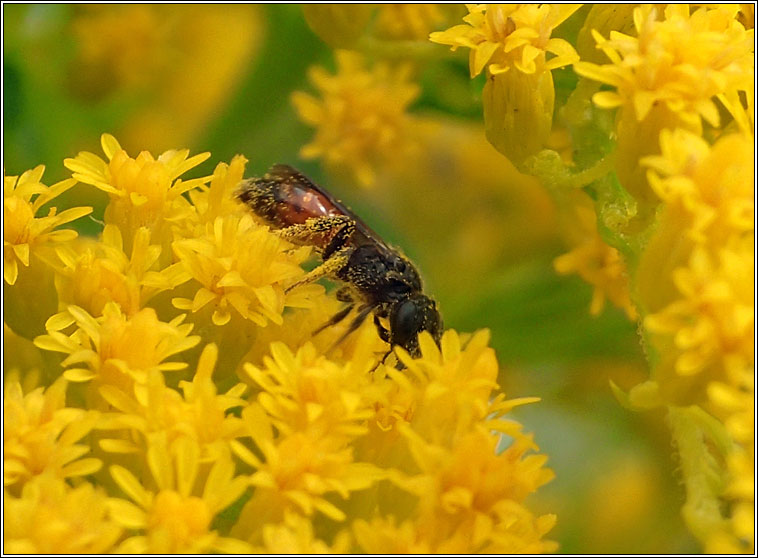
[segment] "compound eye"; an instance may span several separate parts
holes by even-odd
[[[397,344],[402,346],[406,346],[410,340],[417,335],[423,321],[423,316],[419,308],[414,300],[409,299],[395,305],[392,309],[390,320],[390,326],[393,344]]]
[[[406,282],[399,279],[390,279],[388,282],[388,287],[392,294],[399,295],[406,295],[411,292],[411,288]]]

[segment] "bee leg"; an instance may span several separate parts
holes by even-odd
[[[390,333],[381,323],[378,316],[376,314],[374,317],[374,323],[377,329],[379,337],[384,341],[388,343],[390,342]]]
[[[294,224],[273,232],[282,238],[301,244],[311,244],[314,237],[320,237],[328,236],[330,242],[323,249],[323,259],[327,260],[333,254],[346,246],[355,229],[355,221],[346,215],[327,215],[329,216],[313,217],[306,219],[305,223]]]
[[[354,308],[354,304],[350,304],[335,314],[325,323],[313,331],[312,335],[315,336],[327,327],[335,325],[342,321],[350,312]]]
[[[348,286],[344,286],[335,291],[335,296],[338,301],[345,302],[353,302],[354,300],[352,293],[352,289]]]
[[[374,366],[370,371],[370,372],[374,372],[379,366],[384,364],[388,357],[393,353],[393,352],[392,348],[386,352],[381,360],[376,362]]]
[[[330,258],[309,272],[298,281],[285,289],[285,294],[298,286],[312,282],[324,276],[334,274],[345,266],[353,249],[352,247],[346,247],[332,255]]]
[[[375,307],[371,305],[367,305],[360,308],[357,315],[350,324],[348,328],[334,344],[330,347],[329,351],[333,350],[337,346],[341,343],[363,323],[368,315],[369,315]]]

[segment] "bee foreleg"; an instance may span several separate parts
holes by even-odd
[[[357,316],[353,319],[348,328],[332,346],[329,350],[333,349],[341,343],[363,323],[368,315],[369,315],[375,307],[371,305],[367,305],[360,308]]]
[[[390,334],[388,330],[382,325],[377,314],[374,317],[374,323],[377,329],[379,337],[384,341],[388,343],[390,342]]]

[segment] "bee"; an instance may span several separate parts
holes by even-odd
[[[336,297],[347,305],[315,331],[314,335],[326,328],[341,323],[355,308],[356,314],[336,345],[357,329],[371,313],[380,338],[390,345],[382,363],[397,345],[415,357],[420,356],[418,334],[427,330],[439,346],[443,324],[435,301],[423,293],[420,276],[413,264],[396,250],[387,244],[356,215],[324,189],[291,166],[276,164],[262,177],[243,180],[236,192],[236,198],[281,236],[296,244],[313,246],[320,255],[323,262],[290,288],[314,281],[325,276],[344,284],[336,293]]]

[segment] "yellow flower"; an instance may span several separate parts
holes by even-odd
[[[240,476],[234,477],[234,465],[229,454],[220,454],[211,466],[201,468],[198,444],[193,440],[183,436],[168,446],[165,436],[153,438],[147,452],[148,471],[142,479],[123,467],[114,464],[109,469],[115,482],[134,503],[121,499],[110,499],[109,506],[113,519],[123,527],[141,532],[124,541],[118,548],[117,553],[202,553],[210,551],[248,555],[250,547],[242,541],[221,537],[210,527],[214,517],[238,499],[246,488],[246,481]],[[154,492],[146,487],[155,486]]]
[[[150,230],[144,227],[137,230],[128,256],[124,248],[120,230],[114,225],[105,225],[100,242],[84,241],[58,248],[56,252],[63,265],[56,276],[58,289],[62,302],[79,306],[92,315],[99,316],[108,302],[116,302],[125,314],[131,316],[144,307],[151,297],[160,292],[174,288],[188,280],[190,276],[180,264],[173,264],[160,271],[152,270],[160,257],[161,247],[150,244]]]
[[[5,385],[3,409],[4,451],[4,486],[13,486],[43,474],[59,478],[77,477],[91,474],[100,469],[101,460],[89,457],[81,458],[90,451],[88,443],[77,444],[92,430],[98,417],[96,413],[66,406],[66,380],[60,378],[47,389],[40,387],[24,394],[18,380],[11,380]]]
[[[516,4],[505,5],[473,4],[467,6],[469,14],[463,18],[466,24],[453,27],[445,31],[432,33],[429,40],[437,43],[451,45],[453,50],[462,46],[472,49],[470,55],[470,67],[471,77],[475,77],[486,67],[490,76],[506,72],[512,68],[528,74],[550,70],[574,63],[578,58],[572,46],[566,40],[550,37],[552,31],[578,9],[580,5]],[[546,59],[546,53],[554,54],[552,58]]]
[[[400,528],[406,549],[427,549],[431,552],[452,553],[490,552],[548,552],[555,548],[555,544],[540,540],[556,520],[551,516],[536,517],[522,504],[526,496],[551,479],[553,472],[543,467],[547,457],[528,453],[537,449],[530,436],[522,434],[518,422],[498,418],[515,406],[536,401],[532,398],[505,400],[502,394],[492,398],[498,368],[493,353],[487,346],[489,336],[486,331],[475,333],[464,349],[457,334],[449,329],[443,336],[440,350],[428,334],[420,335],[422,358],[413,361],[401,348],[397,350],[408,371],[389,371],[390,378],[408,398],[393,396],[392,413],[395,419],[383,428],[385,437],[397,432],[401,437],[394,445],[407,448],[399,452],[390,448],[390,469],[388,478],[400,489],[418,498],[416,505],[401,511],[380,503],[376,512],[388,515],[374,520],[391,531]],[[394,540],[389,536],[379,537],[367,536],[366,525],[356,527],[356,536],[366,551],[384,553],[399,550],[397,545],[376,549],[375,544]],[[507,449],[499,452],[497,431],[507,434],[513,441]],[[397,527],[389,517],[410,516],[412,528],[405,523]],[[375,432],[371,435],[377,439],[383,434]]]
[[[244,508],[234,532],[239,536],[243,533],[253,533],[257,538],[261,524],[281,521],[288,510],[311,516],[317,511],[336,521],[345,521],[346,513],[326,497],[334,492],[347,500],[353,492],[367,489],[381,477],[380,469],[370,463],[356,461],[351,442],[368,432],[364,422],[372,415],[371,401],[361,395],[360,386],[367,386],[367,374],[375,362],[370,337],[377,335],[366,328],[362,334],[363,350],[355,353],[349,362],[340,366],[317,353],[309,343],[294,354],[280,342],[272,344],[272,359],[265,358],[266,369],[247,366],[246,371],[263,389],[256,401],[243,411],[249,434],[257,450],[255,454],[238,442],[233,442],[232,447],[239,457],[257,470],[251,477],[251,484],[257,488],[252,498]]]
[[[496,448],[498,440],[483,428],[477,428],[458,438],[449,448],[426,442],[409,428],[403,428],[403,434],[420,472],[412,475],[394,476],[393,481],[419,499],[415,520],[417,532],[434,553],[543,553],[555,550],[555,543],[540,540],[555,524],[555,516],[535,517],[523,504],[525,497],[553,477],[552,472],[542,467],[547,458],[537,455],[523,455],[528,451],[537,449],[529,436],[519,435],[507,449],[498,454]]]
[[[679,205],[691,216],[692,222],[686,229],[695,242],[707,242],[715,246],[723,245],[732,235],[743,235],[754,231],[754,138],[739,134],[730,134],[722,137],[711,147],[700,137],[681,129],[661,131],[661,155],[644,157],[639,163],[650,168],[648,179],[651,187],[660,198],[669,205]]]
[[[235,213],[244,213],[244,208],[235,198],[233,193],[243,179],[247,160],[243,155],[235,155],[229,164],[219,163],[214,170],[209,186],[202,184],[195,189],[189,191],[188,195],[195,209],[195,217],[198,224],[205,224],[213,221],[217,217]],[[189,230],[183,233],[188,237],[196,235],[194,219],[189,226],[193,230]]]
[[[336,535],[333,544],[328,544],[315,536],[312,524],[307,518],[291,513],[286,513],[282,522],[278,524],[267,524],[262,529],[262,544],[252,552],[259,554],[284,554],[301,555],[324,554],[350,554],[350,538],[348,533],[343,531]]]
[[[96,381],[95,391],[101,385],[112,385],[128,391],[135,382],[142,384],[146,382],[150,370],[168,371],[184,369],[188,364],[181,362],[164,362],[168,357],[191,348],[198,344],[200,337],[189,335],[193,324],[182,324],[185,315],[181,315],[167,323],[159,321],[155,311],[148,307],[127,318],[113,301],[105,305],[101,318],[94,318],[81,308],[72,305],[64,312],[53,316],[47,321],[48,334],[35,338],[35,345],[45,350],[64,353],[69,356],[60,364],[65,368],[64,377],[73,382]],[[77,328],[70,336],[60,332],[75,323]]]
[[[296,307],[308,306],[310,297],[321,291],[322,287],[313,284],[301,286],[285,294],[285,287],[296,282],[305,273],[299,265],[310,256],[311,248],[304,246],[293,249],[290,243],[269,231],[267,227],[255,224],[251,216],[232,214],[218,217],[205,225],[195,237],[178,240],[173,243],[173,251],[199,285],[193,299],[177,298],[172,301],[176,307],[196,313],[210,304],[213,325],[223,326],[231,320],[233,314],[262,327],[269,322],[281,323],[284,305]]]
[[[170,225],[192,214],[192,207],[182,194],[207,182],[208,178],[201,178],[183,181],[178,177],[208,159],[211,153],[204,153],[188,158],[189,149],[164,151],[156,160],[148,151],[143,151],[134,159],[130,157],[113,136],[104,133],[101,138],[101,144],[108,162],[91,153],[81,152],[74,158],[65,159],[64,164],[80,182],[93,185],[109,194],[110,200],[105,212],[105,222],[118,226],[127,246],[131,246],[138,229],[146,226],[151,232],[151,237],[165,247],[170,238]],[[163,257],[171,255],[167,250]]]
[[[393,538],[393,525],[401,525],[403,542],[389,549],[546,551],[553,546],[542,538],[552,525],[551,516],[536,517],[522,501],[551,475],[530,436],[505,414],[531,398],[508,400],[497,391],[498,364],[485,331],[467,337],[448,330],[438,346],[428,333],[420,337],[421,358],[414,359],[400,348],[383,364],[387,347],[371,319],[334,347],[350,320],[324,330],[310,343],[311,332],[337,312],[340,302],[318,284],[284,290],[302,278],[310,247],[296,247],[258,223],[230,196],[244,174],[244,156],[217,166],[213,176],[183,183],[177,178],[204,157],[189,158],[186,151],[165,153],[155,161],[147,152],[132,160],[107,134],[102,139],[108,162],[86,152],[66,162],[80,180],[110,193],[103,235],[52,249],[43,269],[58,276],[53,308],[34,316],[36,357],[29,361],[58,382],[23,394],[18,380],[10,379],[6,388],[5,461],[7,499],[25,521],[40,521],[39,472],[58,478],[48,524],[13,531],[19,552],[58,544],[53,529],[69,538],[55,550],[130,553],[348,552],[378,548]],[[105,461],[113,482],[98,475],[92,487],[77,477],[75,490],[59,481],[96,472]],[[386,67],[377,72],[355,71],[366,78],[356,92],[384,72],[379,81],[392,90],[394,73]],[[82,516],[93,525],[87,539],[69,508],[76,505],[90,508]],[[369,541],[359,519],[383,532],[379,542]],[[65,382],[78,382],[71,394],[77,407],[65,407]],[[197,360],[195,372],[173,379],[165,373],[183,369]],[[192,310],[196,324],[185,324],[185,314],[174,317],[176,307]],[[93,443],[101,450],[97,459],[83,457]],[[17,282],[35,289],[28,276],[19,275]],[[23,379],[26,386],[35,380],[32,372]],[[16,354],[14,366],[25,362]]]
[[[92,207],[81,207],[68,209],[58,214],[56,208],[50,208],[48,215],[43,217],[35,216],[41,206],[49,202],[76,184],[76,180],[72,179],[65,180],[48,187],[40,182],[45,167],[40,165],[18,177],[4,175],[4,210],[3,217],[4,239],[4,281],[12,286],[17,280],[19,263],[27,268],[30,264],[30,255],[44,245],[54,246],[77,237],[76,231],[68,229],[60,230],[52,230],[57,227],[91,213]]]
[[[628,36],[612,30],[609,41],[595,33],[598,46],[611,60],[612,64],[600,65],[583,62],[574,65],[579,74],[615,87],[616,91],[599,92],[593,98],[599,106],[607,108],[626,106],[633,110],[637,120],[644,120],[654,104],[664,104],[686,124],[694,129],[700,129],[700,117],[713,126],[719,126],[720,118],[713,97],[731,90],[746,91],[752,87],[753,72],[752,34],[726,12],[720,9],[697,8],[691,15],[689,6],[680,4],[666,6],[661,20],[660,7],[644,6],[635,9],[634,18],[637,37]]]
[[[621,184],[642,204],[641,218],[652,216],[656,200],[639,165],[640,158],[656,152],[661,129],[681,127],[700,134],[703,120],[715,128],[722,125],[715,97],[745,126],[739,95],[752,96],[754,69],[753,34],[734,19],[734,10],[700,7],[691,12],[688,5],[671,4],[664,9],[659,6],[644,6],[634,9],[634,20],[637,37],[611,31],[609,40],[597,33],[593,33],[600,49],[607,55],[612,63],[602,65],[579,61],[574,67],[580,75],[610,86],[615,90],[596,92],[592,99],[601,108],[621,108],[617,118],[617,144],[616,169]]]
[[[487,68],[487,79],[483,93],[484,117],[487,138],[496,149],[505,155],[518,167],[530,156],[538,152],[546,143],[551,132],[555,93],[551,71],[578,61],[578,54],[565,39],[551,38],[552,31],[578,9],[579,5],[518,4],[506,5],[468,4],[469,14],[463,19],[467,24],[455,26],[445,31],[432,33],[429,38],[433,42],[451,45],[453,50],[463,46],[471,49],[469,63],[472,79]],[[547,59],[548,52],[554,56]]]
[[[575,206],[577,243],[571,251],[556,258],[553,265],[560,274],[576,273],[594,288],[589,312],[596,316],[602,312],[607,297],[614,305],[624,310],[630,320],[636,320],[637,313],[630,299],[628,274],[626,265],[618,250],[606,244],[597,231],[596,218],[593,208],[582,205]]]
[[[47,475],[42,475],[25,484],[20,498],[6,493],[4,497],[4,531],[3,550],[11,554],[102,554],[115,551],[115,545],[122,533],[122,528],[108,516],[107,497],[103,490],[85,482],[72,488],[62,479]]]
[[[678,268],[674,273],[674,282],[681,296],[659,311],[646,317],[644,323],[646,329],[654,333],[673,337],[677,355],[674,368],[678,375],[695,375],[709,367],[716,380],[722,378],[722,374],[742,370],[754,360],[753,342],[754,338],[754,292],[752,287],[754,267],[754,249],[751,237],[739,246],[722,248],[713,256],[703,247],[695,247],[687,267]]]
[[[100,447],[107,451],[118,453],[139,453],[154,433],[164,433],[169,444],[181,436],[188,436],[197,441],[201,451],[201,462],[215,458],[228,442],[242,434],[242,420],[228,412],[235,407],[241,407],[246,403],[240,397],[246,389],[245,384],[237,384],[224,394],[220,394],[212,376],[218,353],[216,346],[210,343],[203,349],[192,381],[179,381],[179,387],[183,394],[166,386],[162,373],[152,370],[145,385],[135,385],[132,394],[111,385],[105,385],[100,388],[100,394],[117,412],[110,414],[108,424],[101,427],[123,433],[124,437],[101,440]]]
[[[259,387],[258,401],[270,417],[273,425],[282,433],[313,431],[321,435],[343,436],[346,441],[366,433],[365,421],[372,415],[371,404],[363,394],[368,388],[366,369],[372,365],[369,359],[363,361],[364,369],[358,368],[360,360],[353,360],[341,366],[318,354],[312,344],[308,343],[301,347],[295,355],[280,341],[271,344],[272,358],[265,357],[263,370],[247,363],[244,370]],[[371,332],[363,332],[362,342]]]
[[[317,129],[315,138],[301,149],[301,156],[308,159],[321,157],[327,165],[335,169],[349,171],[362,186],[370,186],[375,182],[378,169],[390,164],[414,145],[409,131],[412,120],[406,110],[419,94],[419,87],[410,81],[410,66],[393,67],[384,62],[377,63],[370,69],[365,69],[362,57],[357,53],[346,51],[336,51],[337,67],[336,75],[330,75],[321,68],[315,67],[309,71],[310,78],[321,94],[321,100],[302,92],[296,92],[291,96],[301,120]]]

